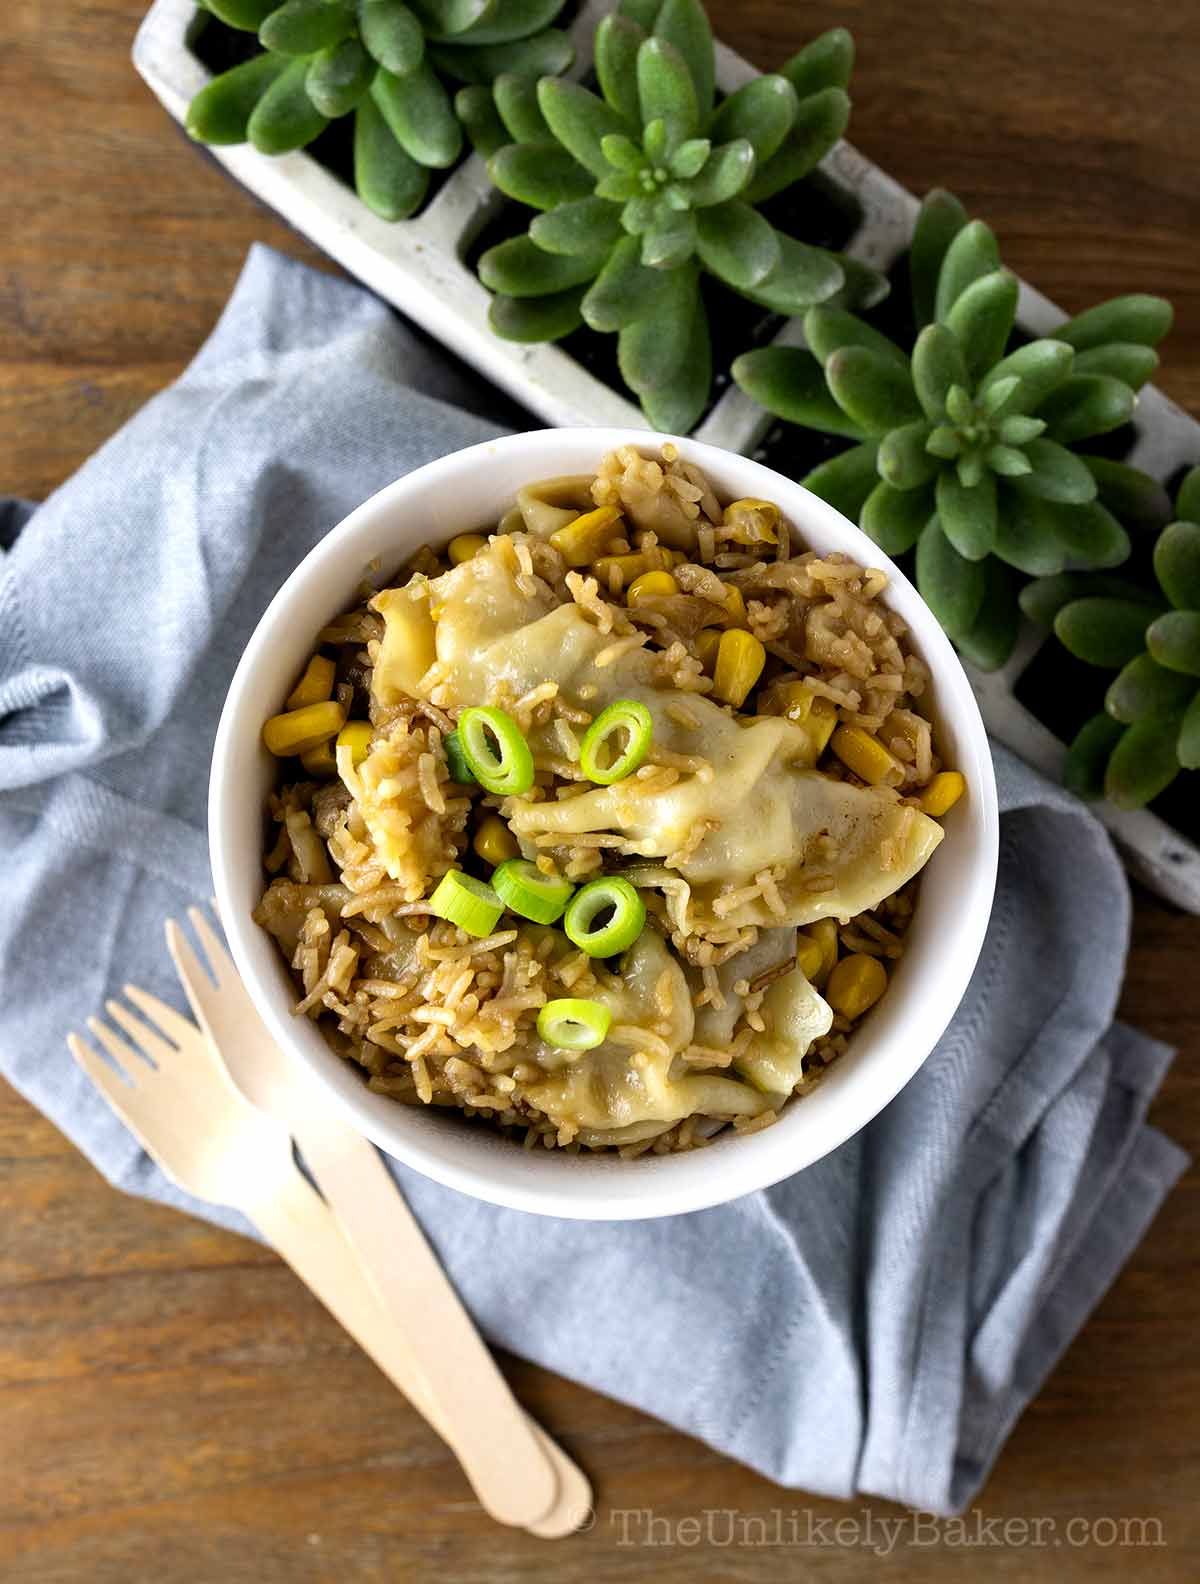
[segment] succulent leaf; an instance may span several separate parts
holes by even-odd
[[[832,300],[836,292],[840,294],[846,282],[844,267],[854,263],[827,251],[801,243],[783,233],[774,232],[780,251],[780,260],[775,270],[754,287],[744,290],[743,295],[775,312],[787,315],[799,315],[816,303]]]
[[[455,112],[463,126],[473,149],[487,160],[509,143],[511,135],[498,111],[496,95],[483,85],[474,84],[464,86],[457,91],[454,101]]]
[[[1104,795],[1105,773],[1110,756],[1124,735],[1125,728],[1107,714],[1101,712],[1085,723],[1069,746],[1064,767],[1064,785],[1075,795],[1088,800],[1096,800]]]
[[[205,8],[227,25],[238,30],[256,32],[271,12],[279,5],[279,0],[205,0]]]
[[[305,83],[309,63],[301,58],[291,60],[267,88],[258,101],[247,122],[247,137],[254,147],[264,154],[276,155],[305,147],[329,124],[327,118],[321,114],[307,94]]]
[[[619,216],[612,206],[592,195],[561,205],[535,217],[529,228],[529,235],[538,246],[547,252],[575,256],[609,249],[621,236]]]
[[[944,323],[959,342],[972,384],[993,367],[1004,351],[1014,326],[1018,295],[1018,281],[1008,270],[998,269],[976,279],[959,293],[944,317]]]
[[[934,423],[939,423],[947,417],[947,401],[951,389],[956,388],[964,393],[969,377],[962,347],[956,334],[946,325],[932,324],[925,327],[918,336],[912,353],[912,379],[916,394],[927,418]],[[957,448],[948,454],[957,454]]]
[[[809,310],[804,319],[805,339],[811,351],[823,365],[839,347],[851,345],[863,346],[892,361],[902,371],[906,370],[906,359],[898,347],[884,335],[862,319],[842,308],[819,304]]]
[[[918,328],[922,328],[936,319],[936,299],[939,274],[949,246],[969,222],[969,217],[959,200],[947,191],[936,189],[928,194],[919,211],[909,251],[909,272],[914,314]]]
[[[997,518],[994,546],[996,554],[1004,561],[1031,576],[1042,577],[1059,573],[1065,568],[1068,558],[1066,550],[1053,530],[1053,521],[1043,501],[1024,498],[1007,489],[998,499]]]
[[[1126,464],[1099,457],[1085,456],[1081,458],[1097,482],[1098,498],[1123,522],[1136,531],[1154,530],[1165,524],[1171,516],[1171,501],[1164,487],[1142,471]]]
[[[916,571],[918,588],[944,629],[952,637],[970,630],[978,618],[986,590],[987,581],[982,563],[965,559],[954,549],[935,518],[926,525],[917,544]]]
[[[446,42],[471,46],[507,44],[530,37],[545,30],[563,8],[558,0],[496,0],[495,5],[489,5],[477,19]]]
[[[429,183],[429,170],[413,160],[397,142],[372,97],[368,93],[355,111],[354,148],[355,187],[362,201],[375,213],[385,220],[396,221],[413,213],[423,199]]]
[[[935,298],[935,317],[943,323],[961,294],[977,280],[1000,269],[1000,257],[995,235],[987,225],[980,221],[972,221],[960,230],[949,244],[940,268]]]
[[[1158,355],[1152,348],[1130,342],[1113,342],[1091,348],[1077,354],[1074,364],[1074,372],[1079,375],[1090,374],[1111,376],[1136,391],[1152,376],[1159,363]]]
[[[330,119],[335,119],[354,109],[367,93],[376,68],[375,63],[357,39],[350,37],[318,53],[310,61],[305,81],[308,96],[319,111]]]
[[[1146,630],[1146,643],[1150,653],[1157,662],[1168,669],[1195,677],[1200,676],[1200,610],[1171,610],[1157,617]]]
[[[538,209],[550,210],[560,205],[578,202],[592,194],[592,185],[585,172],[560,144],[554,142],[506,144],[489,160],[489,171],[496,186],[509,197]]]
[[[821,365],[811,353],[794,347],[768,346],[744,354],[735,361],[733,372],[738,384],[753,399],[788,422],[858,440],[862,438],[862,430],[846,416],[830,394]]]
[[[1161,667],[1148,653],[1141,653],[1128,662],[1110,685],[1105,697],[1105,707],[1113,718],[1125,724],[1131,724],[1140,720],[1177,718],[1187,708],[1196,692],[1195,682],[1188,677]]]
[[[415,69],[401,77],[381,67],[373,79],[370,91],[393,135],[410,156],[421,164],[437,168],[449,168],[461,153],[463,137],[461,125],[455,115],[446,88],[427,60]]]
[[[899,369],[893,361],[864,346],[851,346],[838,349],[825,363],[825,374],[830,390],[841,409],[868,435],[883,436],[893,429],[921,419],[921,411],[908,371]]]
[[[189,135],[198,141],[215,146],[237,144],[246,141],[249,120],[259,101],[288,65],[286,60],[264,54],[256,56],[216,77],[195,95],[189,106],[186,119],[186,129]]]
[[[653,315],[635,321],[619,332],[618,354],[622,376],[631,389],[640,393],[665,390],[683,366],[692,337],[693,322],[700,307],[699,271],[693,266],[670,271],[656,297]]]
[[[851,106],[850,99],[841,88],[831,87],[799,100],[792,126],[786,138],[774,154],[760,166],[747,192],[748,200],[760,204],[809,174],[844,135],[849,121]]]
[[[1075,352],[1063,342],[1045,339],[1025,344],[1003,358],[982,378],[979,387],[979,395],[984,398],[999,384],[1014,378],[1019,382],[992,415],[998,417],[1013,414],[1029,414],[1070,374]]]
[[[985,474],[974,487],[966,488],[955,472],[947,470],[939,474],[936,487],[936,500],[938,519],[944,534],[958,553],[969,560],[978,561],[989,555],[995,545],[997,534],[997,488],[994,474]]]
[[[418,18],[409,7],[398,0],[365,0],[359,10],[359,34],[363,45],[370,56],[387,69],[402,76],[415,69],[423,60],[425,45],[425,32]]]
[[[1023,450],[1031,465],[1031,472],[1013,480],[1014,487],[1025,493],[1045,500],[1073,504],[1085,504],[1094,499],[1097,493],[1096,481],[1082,460],[1064,446],[1042,436],[1029,441]]]
[[[901,491],[881,479],[874,487],[861,508],[860,527],[887,555],[896,556],[912,549],[936,510],[932,492],[920,489]]]
[[[1176,503],[1176,518],[1193,522],[1200,522],[1200,466],[1192,468],[1185,476],[1179,487]]]
[[[575,55],[569,37],[560,30],[550,28],[529,38],[505,44],[469,46],[456,44],[452,46],[430,44],[427,52],[433,65],[448,77],[465,83],[490,84],[500,75],[521,71],[532,77],[555,75],[568,69]]]
[[[1054,631],[1067,650],[1077,658],[1089,664],[1108,670],[1119,670],[1146,648],[1148,622],[1154,613],[1145,601],[1097,595],[1090,595],[1070,602],[1059,611],[1054,620]]]
[[[581,304],[581,310],[585,323],[594,330],[602,332],[619,331],[637,320],[653,314],[659,295],[669,278],[665,272],[650,269],[642,264],[640,239],[626,236],[615,244]]]
[[[1197,690],[1183,715],[1179,728],[1176,744],[1176,753],[1180,764],[1184,769],[1193,770],[1200,768],[1200,690]]]
[[[1154,571],[1160,586],[1175,610],[1200,611],[1200,522],[1180,520],[1167,526],[1158,537],[1153,552]]]
[[[1062,546],[1070,562],[1077,567],[1107,569],[1120,565],[1128,559],[1131,548],[1129,535],[1116,517],[1098,501],[1080,505],[1064,505],[1043,500],[1038,504],[1045,525]]]
[[[1069,571],[1039,578],[1022,587],[1019,597],[1021,610],[1034,624],[1047,629],[1051,628],[1059,611],[1074,600],[1090,595],[1111,596],[1144,604],[1147,608],[1146,621],[1150,620],[1159,608],[1145,590],[1127,579],[1109,575],[1098,575],[1077,571]]]
[[[893,428],[880,443],[878,457],[879,474],[885,481],[902,490],[914,489],[934,479],[938,470],[934,455],[930,449],[931,428],[928,422],[919,421]]]
[[[519,236],[500,243],[484,252],[479,265],[481,279],[492,291],[515,298],[533,298],[549,294],[557,294],[571,287],[582,285],[595,277],[603,255],[572,256],[551,254],[542,250],[526,236]]]
[[[495,13],[496,0],[416,0],[421,15],[424,31],[432,42],[447,42],[455,39],[481,20]],[[393,0],[369,0],[369,3],[391,4]]]
[[[1017,601],[1016,580],[1006,564],[993,556],[982,563],[986,580],[985,594],[976,621],[968,631],[958,634],[955,641],[965,658],[982,670],[992,671],[1006,663],[1014,649],[1019,629],[1020,608]]]
[[[780,262],[781,250],[777,234],[767,220],[749,205],[732,199],[725,204],[700,210],[696,217],[698,252],[709,271],[738,290],[749,290],[763,282]]]
[[[799,104],[794,88],[782,75],[768,75],[752,79],[724,100],[712,119],[710,130],[715,142],[743,140],[751,143],[758,164],[766,162],[780,148],[795,122]]]
[[[715,96],[715,55],[712,33],[706,12],[698,0],[664,0],[654,22],[654,33],[675,49],[686,63],[693,85],[700,115],[705,118],[711,113]]]
[[[603,140],[608,136],[632,134],[633,126],[601,99],[578,84],[551,78],[541,80],[538,85],[538,103],[544,117],[554,136],[567,152],[598,180],[605,177],[612,169],[603,148]]]
[[[1165,791],[1180,771],[1177,749],[1180,722],[1148,720],[1126,727],[1109,758],[1104,781],[1104,792],[1107,799],[1117,807],[1130,809],[1144,806]]]
[[[338,43],[355,29],[353,9],[339,0],[286,0],[265,18],[259,30],[259,40],[265,49],[288,56],[308,56]],[[416,33],[421,38],[420,25],[412,18]]]
[[[855,58],[855,48],[852,36],[845,28],[837,27],[824,32],[802,49],[780,68],[780,73],[789,80],[801,100],[830,87],[846,90],[849,85]]]
[[[654,37],[642,44],[637,55],[637,83],[643,123],[647,126],[660,119],[667,127],[667,144],[664,152],[668,154],[685,140],[695,137],[701,123],[696,91],[686,63],[677,50],[660,38]]]
[[[1046,422],[1050,436],[1059,443],[1068,444],[1112,431],[1128,421],[1132,415],[1136,401],[1135,392],[1114,376],[1075,371],[1039,405],[1037,416]]]
[[[698,241],[696,217],[689,211],[675,212],[668,209],[656,214],[642,234],[642,263],[650,268],[665,271],[673,271],[693,257],[697,249]],[[629,210],[631,206],[626,206],[624,222],[628,225]]]
[[[804,486],[833,506],[852,521],[857,521],[863,506],[878,481],[877,464],[878,443],[873,441],[866,441],[830,459],[813,470],[801,481]]]
[[[1080,353],[1114,342],[1131,342],[1150,347],[1156,346],[1170,330],[1173,319],[1173,307],[1164,299],[1146,294],[1131,294],[1106,301],[1078,315],[1054,331],[1055,338],[1071,345]]]
[[[694,315],[690,337],[680,372],[668,387],[644,392],[642,399],[647,416],[657,429],[665,433],[685,434],[695,425],[704,409],[712,383],[712,353],[707,318],[701,306]]]

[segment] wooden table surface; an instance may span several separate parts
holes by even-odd
[[[844,1507],[779,1488],[636,1412],[516,1361],[510,1375],[521,1398],[595,1478],[600,1512],[590,1532],[555,1547],[496,1528],[479,1512],[447,1451],[272,1254],[193,1220],[116,1195],[53,1128],[5,1089],[0,1113],[0,1578],[46,1584],[207,1584],[512,1579],[540,1566],[562,1580],[860,1579],[1191,1580],[1200,1577],[1198,1185],[1187,1178],[1014,1433],[979,1503],[984,1519],[1055,1519],[1060,1543],[1028,1544],[1035,1531],[979,1529],[974,1551],[910,1526],[887,1557],[865,1517],[902,1516],[885,1502]],[[1013,0],[997,8],[945,0],[713,0],[719,36],[767,68],[823,27],[847,23],[859,39],[854,142],[914,190],[946,184],[999,229],[1007,261],[1072,310],[1119,291],[1145,288],[1172,296],[1179,311],[1161,382],[1175,398],[1200,412],[1200,4],[1185,0],[1152,11],[1116,0]],[[41,498],[184,366],[215,321],[251,241],[264,240],[320,267],[321,258],[185,145],[128,63],[139,0],[9,0],[0,29],[0,491]],[[1152,1114],[1189,1151],[1200,1149],[1198,922],[1139,896],[1124,1015],[1182,1051]],[[635,1546],[612,1514],[647,1507],[672,1525],[714,1511],[766,1518],[785,1545],[695,1543],[698,1527],[658,1528],[656,1546]],[[1155,1520],[1135,1551],[1125,1519]]]

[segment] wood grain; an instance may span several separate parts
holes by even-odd
[[[1170,1199],[1138,1252],[1016,1430],[980,1502],[985,1517],[1055,1519],[1060,1546],[915,1544],[911,1531],[884,1557],[863,1522],[902,1514],[884,1502],[843,1507],[777,1488],[651,1419],[526,1365],[510,1364],[519,1396],[596,1478],[600,1514],[590,1532],[553,1548],[484,1519],[447,1452],[272,1255],[233,1237],[112,1192],[62,1137],[9,1090],[0,1091],[0,1120],[0,1577],[23,1584],[242,1584],[370,1584],[395,1579],[503,1583],[549,1567],[555,1580],[854,1580],[878,1569],[893,1580],[1172,1581],[1200,1577],[1197,1489],[1200,1205],[1193,1173]],[[847,24],[859,40],[854,141],[916,191],[946,184],[999,228],[1007,261],[1071,310],[1118,290],[1163,290],[1178,306],[1161,384],[1178,400],[1200,410],[1200,102],[1195,91],[1200,13],[1194,0],[1149,12],[1110,0],[1011,0],[1003,7],[889,0],[712,0],[717,32],[762,66],[774,65],[823,26]],[[0,490],[42,498],[189,360],[218,315],[250,243],[260,239],[325,268],[319,256],[186,146],[132,71],[127,53],[141,10],[135,0],[9,4],[0,61]],[[1182,1049],[1153,1114],[1191,1152],[1200,1148],[1198,922],[1140,897],[1123,1015]],[[617,1510],[649,1509],[672,1522],[730,1509],[805,1539],[808,1523],[854,1516],[858,1529],[813,1533],[813,1545],[694,1543],[686,1524],[663,1545],[623,1545]],[[1165,1544],[1127,1549],[1103,1520],[1158,1519]],[[1102,1520],[1087,1544],[1069,1542],[1068,1520]]]

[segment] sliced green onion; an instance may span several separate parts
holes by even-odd
[[[612,1020],[612,1013],[608,1008],[593,1000],[564,998],[548,1002],[540,1009],[536,1024],[538,1033],[545,1042],[562,1049],[577,1051],[589,1050],[601,1044],[606,1036]]]
[[[610,785],[632,774],[642,763],[651,745],[653,729],[651,716],[645,705],[636,700],[625,698],[611,703],[590,726],[582,741],[580,753],[580,765],[588,780],[601,785]],[[619,738],[622,731],[625,735],[624,748],[619,747]]]
[[[459,784],[478,784],[464,754],[461,739],[458,731],[452,731],[442,741],[451,780]]]
[[[492,888],[485,883],[459,870],[450,870],[444,875],[428,901],[430,912],[460,927],[473,936],[484,938],[492,933],[503,912],[503,904]]]
[[[516,858],[504,862],[495,869],[491,877],[492,888],[508,908],[522,917],[541,924],[551,924],[560,918],[574,890],[572,882],[542,873],[532,861]]]
[[[533,784],[534,768],[532,754],[515,721],[501,709],[489,706],[464,709],[459,717],[457,730],[463,754],[474,776],[488,791],[500,796],[519,796],[529,791]]]
[[[569,939],[589,956],[600,958],[613,956],[625,950],[637,940],[645,924],[646,910],[638,892],[630,882],[620,876],[608,876],[591,881],[576,892],[565,912],[563,927]]]

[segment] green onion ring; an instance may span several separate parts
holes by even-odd
[[[631,946],[641,934],[646,918],[645,906],[637,890],[629,881],[619,876],[606,876],[589,882],[576,892],[565,912],[562,925],[568,938],[588,956],[601,958],[614,956]],[[611,917],[596,928],[596,920],[610,909]]]
[[[458,784],[469,785],[478,784],[475,776],[471,770],[464,755],[459,731],[452,731],[443,740],[443,747],[451,780]]]
[[[501,796],[521,796],[532,788],[534,777],[534,765],[531,751],[515,721],[504,710],[491,706],[477,706],[463,710],[456,725],[463,755],[476,780],[488,791]]]
[[[580,752],[580,766],[588,779],[599,785],[610,785],[629,776],[640,766],[650,748],[653,732],[652,718],[645,705],[634,699],[622,698],[609,705],[590,726],[583,739]],[[606,767],[600,760],[605,747],[616,748],[614,740],[622,730],[625,734],[625,745]]]
[[[491,885],[506,907],[519,916],[544,925],[552,924],[560,918],[575,888],[570,881],[544,874],[530,861],[518,857],[504,862],[492,872]]]
[[[612,1022],[612,1013],[608,1008],[593,1000],[585,999],[564,998],[548,1002],[540,1009],[537,1019],[537,1032],[546,1043],[565,1050],[584,1051],[592,1049],[602,1043]]]
[[[492,933],[503,912],[503,904],[491,887],[476,878],[458,870],[450,870],[443,877],[428,900],[428,906],[431,913],[456,925],[477,938],[484,938]]]

